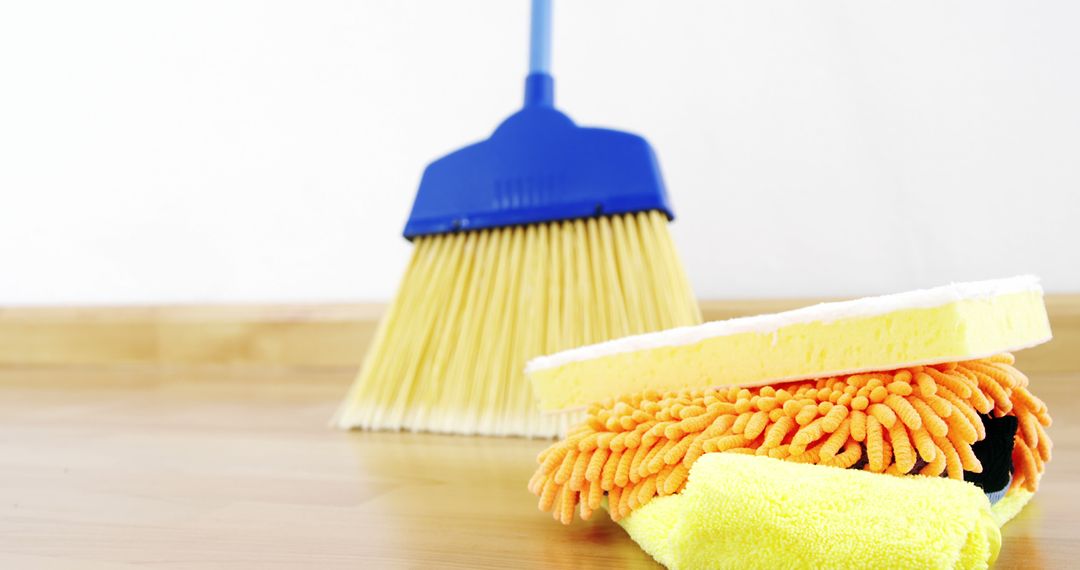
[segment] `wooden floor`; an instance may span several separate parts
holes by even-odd
[[[108,368],[0,368],[0,568],[120,568],[128,566],[242,568],[652,568],[657,566],[615,525],[603,517],[564,528],[539,511],[525,486],[541,441],[379,433],[341,433],[325,426],[353,373],[346,369],[112,367]],[[1044,374],[1033,377],[1034,392],[1047,400],[1054,418],[1055,455],[1039,494],[1023,513],[1006,527],[999,568],[1063,568],[1080,566],[1080,374]]]

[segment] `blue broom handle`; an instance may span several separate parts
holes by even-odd
[[[550,73],[551,53],[551,15],[552,9],[551,0],[532,0],[531,11],[531,24],[529,73]]]
[[[553,79],[550,74],[551,54],[551,23],[552,5],[551,0],[531,0],[531,11],[529,71],[526,81],[525,106],[554,106]]]

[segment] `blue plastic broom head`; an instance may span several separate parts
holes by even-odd
[[[442,157],[426,167],[404,234],[409,239],[425,235],[654,210],[659,210],[673,218],[655,154],[646,140],[638,135],[608,129],[579,127],[553,106],[553,81],[549,70],[550,0],[533,0],[531,71],[526,80],[525,106],[500,124],[490,138]]]

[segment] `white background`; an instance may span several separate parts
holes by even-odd
[[[399,236],[424,164],[442,154],[481,138],[519,105],[525,62],[526,0],[254,2],[236,1],[0,1],[0,304],[329,301],[380,300],[391,296],[411,248]],[[580,123],[629,129],[647,136],[658,152],[679,218],[672,229],[698,295],[707,298],[868,294],[1028,272],[1039,274],[1050,292],[1080,291],[1080,4],[1068,1],[717,1],[641,2],[588,0],[556,3],[554,60],[558,104]]]

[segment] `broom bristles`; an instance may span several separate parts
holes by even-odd
[[[701,316],[661,212],[650,212],[421,237],[415,240],[414,251],[397,296],[380,325],[356,380],[334,421],[339,427],[509,436],[554,437],[580,418],[565,415],[540,415],[522,368],[533,357],[622,336],[700,323]]]

